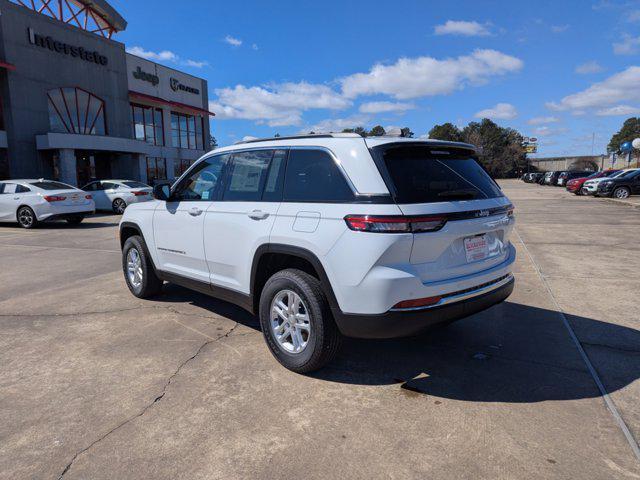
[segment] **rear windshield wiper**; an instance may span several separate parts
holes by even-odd
[[[459,189],[457,190],[450,190],[441,192],[436,195],[439,197],[450,198],[471,199],[475,199],[477,196],[477,191],[473,189]]]

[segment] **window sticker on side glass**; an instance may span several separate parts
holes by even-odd
[[[209,198],[210,192],[207,190],[206,190],[202,192],[201,199],[204,200],[208,200]]]

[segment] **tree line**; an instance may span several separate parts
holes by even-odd
[[[489,119],[484,119],[479,122],[471,122],[461,129],[451,123],[445,123],[441,125],[435,125],[429,132],[427,136],[431,139],[469,143],[477,147],[478,153],[478,159],[489,174],[496,178],[513,177],[526,169],[526,156],[523,145],[523,136],[515,129],[501,127]],[[379,125],[369,130],[359,127],[344,129],[342,133],[357,133],[364,137],[372,137],[385,135],[385,129]],[[401,128],[401,136],[411,138],[415,135],[409,127]]]

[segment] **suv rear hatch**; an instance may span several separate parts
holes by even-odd
[[[442,218],[444,225],[439,230],[413,234],[413,244],[409,261],[418,272],[423,282],[427,283],[453,279],[487,270],[505,261],[509,254],[509,237],[512,227],[511,215],[513,208],[498,186],[479,164],[471,147],[442,144],[397,142],[378,146],[371,149],[378,168],[394,199],[404,215],[410,216]]]

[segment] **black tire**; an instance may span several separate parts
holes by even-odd
[[[22,206],[17,210],[16,217],[18,224],[23,228],[27,229],[31,229],[37,227],[38,223],[37,217],[31,208],[27,206]]]
[[[132,236],[126,240],[122,250],[122,266],[126,284],[133,295],[139,298],[149,298],[158,295],[162,289],[163,281],[158,278],[156,274],[150,257],[143,239],[139,236]],[[135,249],[140,259],[140,266],[142,274],[139,284],[134,284],[129,275],[128,264],[128,260],[129,252]]]
[[[85,217],[83,216],[75,216],[73,217],[69,217],[65,219],[68,224],[71,225],[79,225],[83,221]]]
[[[612,197],[620,199],[624,199],[628,198],[631,194],[630,189],[627,187],[618,187],[613,191],[612,196]]]
[[[124,212],[127,206],[125,201],[119,198],[116,198],[112,203],[112,209],[115,214],[122,215]]]
[[[588,196],[588,190],[584,187],[580,187],[582,188],[578,191],[580,191],[580,195],[584,196]]]
[[[264,338],[272,354],[285,368],[298,373],[307,373],[320,369],[334,358],[338,351],[342,338],[333,318],[329,306],[318,279],[302,271],[295,269],[287,269],[275,273],[266,283],[261,293],[259,308],[259,318]],[[271,327],[271,304],[277,294],[284,290],[293,291],[301,298],[307,310],[307,314],[309,318],[310,330],[306,347],[300,353],[290,353],[280,346]]]

